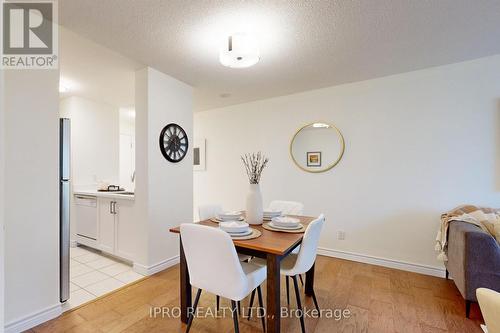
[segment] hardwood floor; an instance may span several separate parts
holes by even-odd
[[[452,281],[413,273],[326,257],[317,257],[315,289],[319,304],[322,309],[349,309],[351,315],[349,319],[306,318],[306,332],[381,332],[385,333],[398,332],[412,333],[443,332],[483,332],[478,325],[483,322],[478,306],[474,304],[471,310],[471,319],[465,319],[464,301]],[[185,327],[178,318],[150,318],[150,309],[155,306],[172,308],[179,305],[179,274],[178,265],[72,311],[32,329],[31,332],[184,332]],[[190,332],[233,332],[233,323],[229,314],[226,318],[195,318]],[[262,332],[261,321],[254,315],[250,321],[240,317],[240,332]],[[282,332],[291,333],[300,332],[299,318],[284,318],[282,322]],[[215,297],[207,293],[202,293],[199,306],[215,309]],[[312,298],[302,295],[304,307],[314,309]],[[286,307],[285,284],[283,280],[281,304]],[[295,308],[295,297],[291,288],[290,308]],[[230,307],[228,300],[221,300],[221,306]],[[242,301],[243,308],[248,304],[248,298]]]

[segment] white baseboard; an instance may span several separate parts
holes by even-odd
[[[445,270],[444,268],[425,265],[412,263],[390,259],[383,258],[361,254],[338,250],[319,247],[318,250],[318,254],[321,255],[343,259],[359,262],[391,268],[412,272],[444,278],[445,276]]]
[[[16,333],[25,331],[40,324],[57,317],[62,314],[62,307],[60,303],[51,306],[46,308],[38,312],[36,312],[22,318],[10,322],[5,325],[5,333]]]
[[[179,257],[178,255],[160,262],[150,266],[146,266],[138,263],[133,262],[133,269],[138,273],[147,276],[152,275],[163,270],[175,265],[179,263]]]

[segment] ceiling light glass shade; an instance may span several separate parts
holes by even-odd
[[[228,36],[219,54],[219,59],[222,65],[232,68],[246,68],[255,65],[260,59],[260,53],[257,44],[253,38],[247,34],[243,33],[235,33],[235,34]]]
[[[322,123],[314,123],[313,126],[315,128],[329,128],[330,126],[330,125]]]

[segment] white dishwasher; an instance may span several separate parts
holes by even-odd
[[[97,237],[97,233],[98,225],[97,227],[98,218],[97,201],[97,197],[93,196],[85,195],[75,195],[75,206],[76,228],[77,241],[82,244],[90,246],[96,246]]]

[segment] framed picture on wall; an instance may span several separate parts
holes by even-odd
[[[310,167],[321,167],[321,152],[307,152],[307,166]]]
[[[206,139],[200,139],[194,141],[193,150],[193,170],[196,171],[205,171],[206,169]]]

